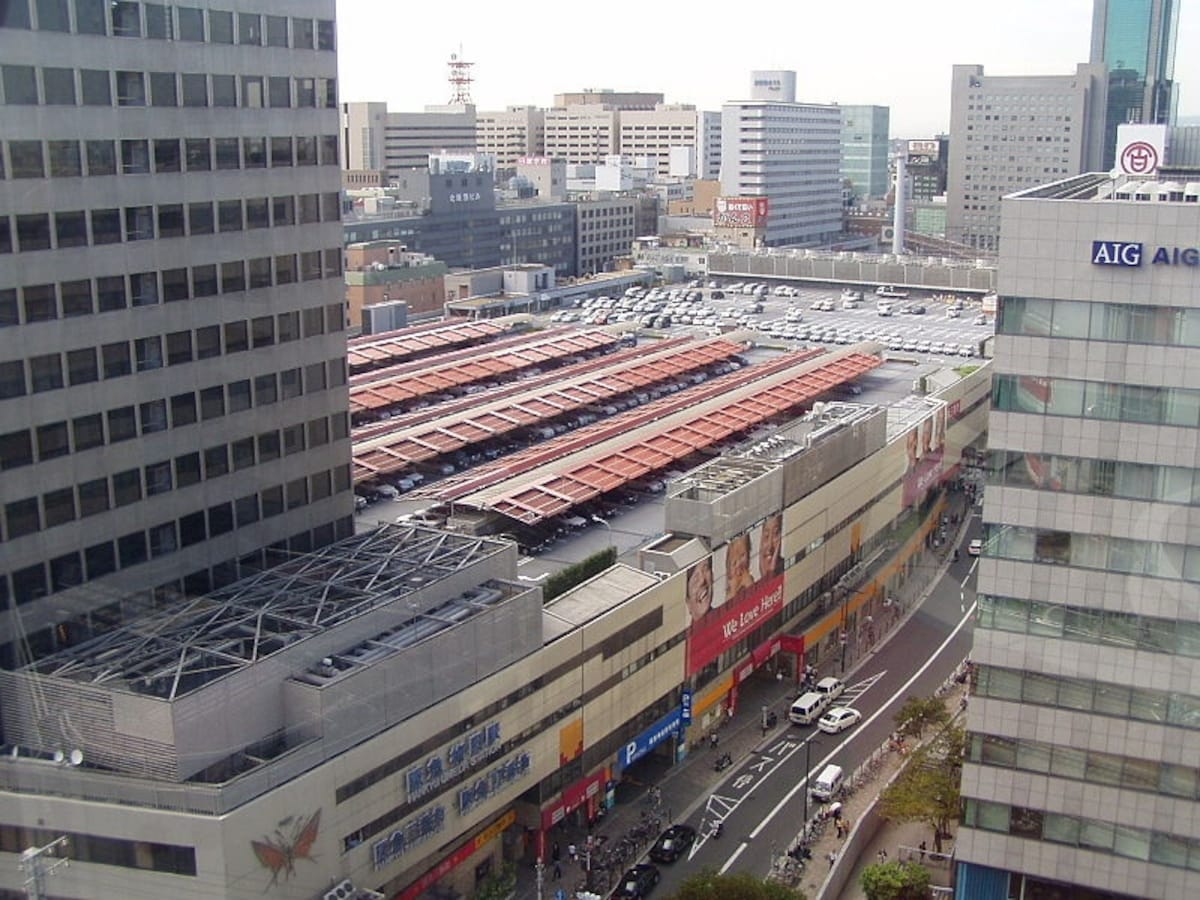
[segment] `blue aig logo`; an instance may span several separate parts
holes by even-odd
[[[1092,263],[1098,265],[1108,265],[1126,267],[1139,267],[1142,263],[1143,247],[1141,243],[1114,241],[1092,241]]]

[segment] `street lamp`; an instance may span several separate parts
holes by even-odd
[[[809,822],[809,801],[810,787],[808,780],[811,774],[811,748],[813,744],[817,743],[815,738],[810,737],[805,745],[805,788],[803,794],[803,834],[807,838]]]
[[[604,519],[594,514],[590,515],[591,521],[601,524],[607,529],[610,549],[614,547],[612,531],[610,523]]]

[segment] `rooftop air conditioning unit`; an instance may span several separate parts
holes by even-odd
[[[323,894],[323,900],[351,900],[357,892],[352,883],[349,879],[345,879],[335,886]]]

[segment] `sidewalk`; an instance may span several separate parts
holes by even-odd
[[[644,783],[621,782],[617,790],[617,804],[597,822],[592,834],[616,840],[638,824],[644,811],[650,810],[647,794],[652,784],[660,788],[662,827],[685,820],[704,803],[727,773],[714,771],[713,764],[717,753],[697,743],[684,761],[669,767],[663,762],[660,777],[647,778]],[[785,710],[797,691],[792,679],[775,680],[761,673],[739,686],[738,712],[720,731],[719,753],[730,753],[736,764],[757,747],[789,730]],[[892,637],[917,609],[950,562],[949,547],[958,546],[969,521],[969,508],[962,493],[949,494],[951,509],[961,517],[956,538],[939,552],[928,551],[928,579],[911,578],[896,595],[904,614],[892,630],[865,653],[852,660],[842,678],[846,680]],[[582,852],[575,864],[568,858],[567,847],[573,843],[582,850],[586,843],[587,829],[576,826],[569,815],[546,834],[547,857],[543,876],[542,897],[550,900],[561,887],[570,898],[586,879]],[[823,857],[837,842],[831,826],[819,843],[832,842],[818,853],[816,848],[803,877],[802,888],[814,899],[830,867]],[[535,900],[538,896],[536,866],[530,861],[518,863],[515,896],[519,900]],[[845,804],[855,822],[858,808],[865,809],[879,789],[866,784]],[[764,705],[778,714],[780,723],[766,738],[762,733],[760,711]],[[562,878],[555,881],[549,848],[555,843],[560,846]],[[889,855],[896,844],[908,842],[906,835],[886,838]],[[880,787],[895,770],[884,765],[877,775]],[[623,872],[613,872],[610,888],[596,892],[607,896]],[[844,896],[859,898],[856,872],[852,883],[858,891]],[[918,845],[923,836],[917,835],[911,846]]]

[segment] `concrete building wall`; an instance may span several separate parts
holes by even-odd
[[[619,130],[620,112],[614,107],[594,103],[553,108],[545,111],[545,155],[556,161],[571,163],[599,163],[605,157],[618,152],[620,136]]]
[[[479,152],[495,155],[497,169],[510,170],[515,168],[519,159],[523,157],[539,157],[545,154],[545,136],[544,113],[541,109],[531,106],[514,106],[502,111],[478,112],[476,122],[476,147]]]

